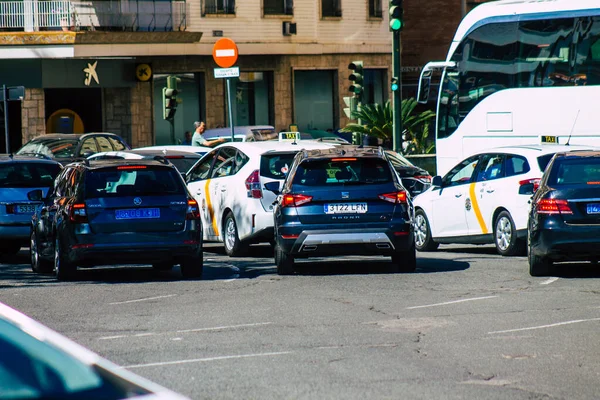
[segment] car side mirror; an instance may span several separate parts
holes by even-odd
[[[264,188],[272,192],[276,195],[279,195],[281,191],[280,192],[280,187],[281,183],[278,181],[273,181],[265,184],[264,183]]]
[[[27,193],[27,198],[31,201],[42,201],[43,199],[43,193],[41,189],[35,189],[37,190],[33,190]]]
[[[432,179],[432,186],[435,187],[442,187],[442,180],[441,176],[434,176]]]

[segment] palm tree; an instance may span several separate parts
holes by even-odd
[[[401,109],[401,116],[403,123],[404,135],[406,138],[406,146],[402,146],[404,154],[420,154],[433,152],[434,148],[434,144],[428,143],[429,130],[428,121],[435,117],[435,113],[429,110],[416,114],[412,114],[418,102],[413,98],[402,100]],[[352,113],[352,117],[359,120],[361,124],[352,123],[343,128],[342,131],[349,132],[355,132],[386,140],[392,139],[393,135],[393,111],[390,102],[386,101],[385,105],[376,104],[366,105],[362,106],[360,110]]]

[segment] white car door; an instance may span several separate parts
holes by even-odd
[[[235,170],[235,157],[237,153],[237,149],[232,147],[221,147],[214,164],[210,176],[210,205],[213,213],[210,216],[212,228],[212,232],[218,241],[223,241],[222,235],[223,217],[224,212],[230,205],[231,188]]]
[[[474,183],[473,198],[472,197],[473,222],[470,226],[470,235],[476,235],[488,234],[493,232],[493,215],[498,206],[507,199],[506,186],[507,181],[504,177],[505,172],[504,161],[504,154],[485,154],[481,160],[481,164],[476,174],[477,175]]]
[[[471,207],[471,201],[469,192],[475,169],[479,161],[479,156],[474,156],[465,160],[452,169],[442,180],[442,187],[434,190],[435,195],[432,199],[432,219],[431,228],[433,237],[445,237],[466,236],[469,232],[469,226],[467,218],[467,214]]]
[[[217,238],[213,228],[213,218],[214,214],[212,210],[211,195],[211,183],[210,174],[219,149],[215,149],[204,157],[197,163],[186,177],[188,189],[198,203],[203,229],[203,239],[209,241],[215,241]]]

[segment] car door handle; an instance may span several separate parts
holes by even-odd
[[[226,188],[222,187],[224,188],[221,188],[221,192],[226,192]]]
[[[454,197],[458,198],[462,197],[463,194],[461,193],[459,193],[454,195],[456,196]]]
[[[495,190],[491,188],[489,188],[485,191],[488,193],[493,193]]]
[[[201,191],[197,191],[196,194],[198,195],[202,195],[202,192]]]

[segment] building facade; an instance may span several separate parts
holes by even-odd
[[[240,77],[231,79],[230,96],[234,125],[272,125],[278,130],[287,130],[292,123],[301,129],[337,130],[349,122],[343,111],[343,97],[349,96],[348,64],[356,59],[364,62],[364,103],[382,103],[391,96],[388,89],[391,76],[391,33],[388,29],[387,0],[197,0],[193,1],[111,0],[23,0],[21,10],[8,12],[0,0],[0,85],[26,87],[23,100],[8,102],[10,149],[15,150],[28,140],[43,133],[108,131],[121,134],[133,147],[177,142],[187,130],[193,130],[193,121],[204,120],[209,127],[228,126],[227,92],[225,80],[214,77],[213,45],[219,38],[226,37],[236,41],[239,52]],[[428,61],[443,59],[454,32],[462,16],[461,5],[474,6],[457,0],[429,0],[426,5],[415,0],[404,0],[405,27],[402,33],[403,97],[414,96],[420,68]],[[179,76],[179,102],[175,116],[175,138],[171,137],[169,123],[162,118],[162,90],[169,75]]]

